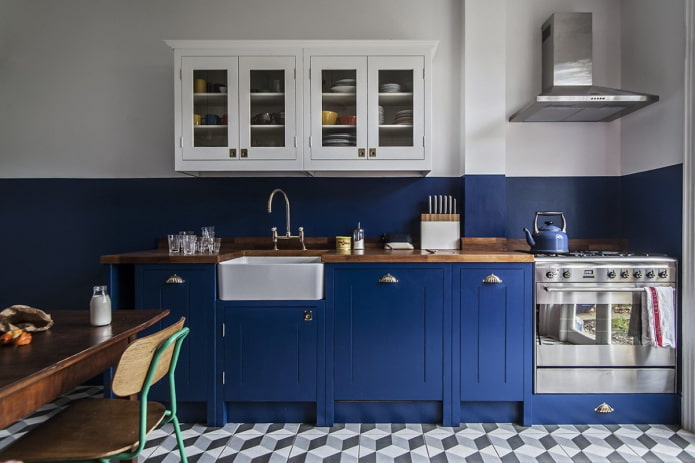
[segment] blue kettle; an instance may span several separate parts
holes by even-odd
[[[533,236],[527,228],[523,229],[532,252],[541,253],[557,253],[568,252],[568,238],[566,232],[566,222],[563,212],[536,212],[534,219],[534,231]],[[539,216],[559,216],[562,222],[561,228],[554,225],[552,221],[546,221],[544,226],[538,228],[538,220]]]

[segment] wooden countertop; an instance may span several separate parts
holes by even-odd
[[[328,263],[429,263],[484,262],[512,263],[517,262],[534,262],[533,255],[521,252],[498,250],[444,250],[432,251],[416,249],[412,250],[385,250],[374,246],[363,251],[340,251],[325,249],[310,249],[305,251],[298,249],[283,250],[243,249],[227,248],[223,246],[219,255],[194,255],[190,256],[176,255],[170,255],[166,249],[157,249],[100,256],[101,264],[198,264],[217,263],[245,255],[250,256],[321,256],[323,262]]]

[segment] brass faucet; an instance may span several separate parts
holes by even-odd
[[[277,227],[273,227],[271,228],[274,250],[278,250],[277,244],[279,239],[287,240],[288,239],[298,239],[302,247],[302,250],[306,250],[304,242],[304,231],[303,227],[298,227],[298,236],[291,236],[290,217],[290,205],[289,200],[285,192],[279,188],[272,191],[269,198],[267,207],[268,213],[272,213],[272,201],[275,194],[280,193],[284,196],[286,208],[286,234],[280,237],[277,232]]]

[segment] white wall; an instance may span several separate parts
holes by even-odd
[[[505,174],[509,176],[614,176],[671,165],[682,161],[682,82],[683,0],[652,1],[643,0],[467,0],[465,6],[466,22],[465,36],[466,52],[464,66],[466,104],[465,109],[464,174]],[[541,49],[540,26],[555,11],[593,12],[593,82],[597,85],[658,93],[663,101],[611,123],[509,123],[507,118],[541,92]],[[639,50],[639,67],[633,57],[633,50]],[[623,15],[627,31],[622,33]],[[644,74],[651,67],[653,72]]]
[[[639,111],[623,119],[621,135],[621,173],[628,174],[672,165],[683,162],[684,142],[684,99],[685,43],[686,39],[684,5],[683,0],[671,0],[656,2],[648,0],[630,0],[623,2],[621,18],[622,46],[622,87],[660,95],[660,101],[644,112]]]
[[[1,0],[0,5],[0,178],[87,177],[168,177],[177,175],[173,170],[173,52],[163,43],[165,39],[428,39],[440,40],[435,62],[433,106],[437,108],[433,123],[434,176],[451,176],[459,173],[460,82],[462,30],[462,0],[349,0],[200,0]]]
[[[196,0],[1,0],[0,5],[0,178],[83,177],[177,177],[173,169],[173,56],[163,39],[433,39],[441,41],[434,61],[433,176],[455,176],[463,174],[504,174],[511,176],[618,175],[676,164],[682,160],[682,86],[683,0],[377,0]],[[662,96],[659,103],[615,122],[596,124],[509,123],[506,118],[540,92],[540,25],[553,11],[591,11],[594,15],[594,80],[596,84],[654,92]]]

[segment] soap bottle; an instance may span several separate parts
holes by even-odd
[[[353,232],[353,250],[364,250],[364,231],[361,227],[358,221],[358,226]]]
[[[99,326],[110,325],[112,317],[111,308],[111,300],[107,292],[107,286],[94,286],[93,291],[93,295],[89,304],[90,310],[90,322],[92,326]]]

